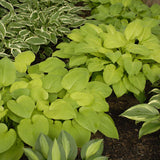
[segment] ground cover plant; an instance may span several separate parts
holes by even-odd
[[[61,160],[59,159],[68,160],[75,160],[77,156],[78,152],[77,146],[73,137],[65,131],[62,131],[56,140],[55,138],[54,141],[47,136],[41,133],[37,140],[34,148],[33,149],[29,148],[24,148],[25,153],[29,160],[36,160],[34,159],[40,160],[38,159],[45,160]],[[103,151],[103,141],[102,139],[98,139],[96,140],[92,140],[88,142],[84,145],[83,146],[81,150],[81,158],[84,160],[107,160],[108,158],[104,156],[101,156],[101,155]]]
[[[139,138],[140,138],[145,135],[158,131],[160,128],[160,114],[158,110],[160,109],[160,90],[155,88],[151,92],[156,94],[151,97],[148,103],[140,104],[134,106],[130,108],[121,114],[121,116],[125,117],[129,119],[135,120],[137,123],[142,122],[143,122],[143,124],[139,132]]]
[[[156,82],[159,78],[160,68],[160,41],[155,35],[151,33],[151,28],[150,23],[153,21],[148,21],[137,19],[127,25],[124,31],[117,31],[113,25],[106,25],[104,24],[96,25],[89,23],[86,24],[79,29],[75,29],[68,36],[72,41],[68,43],[66,42],[60,43],[56,48],[60,49],[53,53],[53,55],[62,58],[69,58],[68,68],[84,67],[88,68],[91,75],[91,80],[97,80],[103,82],[112,87],[117,97],[120,97],[128,92],[132,92],[139,99],[141,99],[146,85],[146,80],[148,80],[152,83]]]
[[[59,135],[62,129],[66,131],[73,136],[79,148],[85,143],[90,140],[91,133],[95,133],[99,130],[103,135],[113,138],[118,138],[118,132],[111,117],[105,112],[109,112],[109,106],[105,99],[107,97],[111,94],[112,90],[108,85],[101,82],[95,81],[89,82],[90,76],[88,69],[82,67],[71,69],[68,71],[64,62],[56,57],[51,57],[40,63],[33,65],[29,65],[35,60],[35,55],[30,50],[17,55],[14,62],[13,62],[6,57],[0,60],[0,135],[0,160],[12,159],[17,160],[22,156],[24,143],[34,148],[37,139],[40,133],[47,135],[53,139]]]
[[[85,23],[85,19],[80,16],[80,14],[83,15],[82,10],[86,10],[87,8],[80,6],[74,6],[79,1],[67,0],[49,0],[45,1],[41,0],[39,1],[17,0],[0,0],[0,19],[1,17],[0,24],[0,56],[11,55],[14,57],[19,53],[23,52],[21,51],[31,50],[35,53],[41,53],[42,60],[46,55],[47,57],[53,52],[52,50],[54,45],[57,44],[58,39],[62,39],[65,40],[65,35],[69,33],[71,28],[75,28]]]

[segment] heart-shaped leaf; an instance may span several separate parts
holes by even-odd
[[[68,120],[64,122],[63,125],[63,130],[67,131],[68,133],[72,135],[75,140],[78,147],[82,147],[85,143],[89,141],[91,135],[90,131],[89,131],[86,129],[82,127],[74,120],[70,121],[72,120]]]
[[[13,129],[8,130],[8,126],[7,128],[6,124],[2,123],[0,123],[0,153],[2,153],[6,151],[12,147],[16,140],[17,135],[16,134],[15,130]]]
[[[71,119],[76,117],[76,114],[71,104],[66,101],[62,99],[58,99],[52,103],[48,110],[45,110],[44,113],[48,118],[56,119],[60,119],[64,120]]]
[[[30,118],[34,109],[35,109],[35,105],[33,100],[28,96],[23,95],[19,97],[16,101],[12,100],[10,100],[7,102],[7,106],[9,110],[20,117],[26,118]]]
[[[104,82],[105,80],[106,84],[111,85],[118,82],[119,81],[120,81],[123,75],[123,69],[121,68],[116,68],[116,66],[112,64],[110,64],[106,66],[104,70],[103,74]]]
[[[117,52],[108,52],[105,54],[113,63],[117,62],[117,61],[120,57],[121,56],[121,52],[119,51],[115,51]]]
[[[27,65],[28,66],[35,60],[35,56],[33,52],[29,51],[24,51],[26,52],[23,52],[17,55],[15,59],[15,62],[16,70],[20,72],[25,73],[27,69]]]
[[[122,56],[123,60],[124,67],[128,74],[131,75],[137,75],[140,71],[142,67],[142,62],[136,59],[133,61],[132,60],[132,56],[130,54],[126,54]]]
[[[72,69],[64,76],[62,80],[62,84],[63,88],[64,88],[70,92],[76,91],[80,91],[86,87],[89,80],[89,73],[87,69],[85,68],[75,68],[73,69]]]
[[[27,144],[33,147],[34,147],[37,139],[40,133],[46,134],[47,135],[49,131],[49,123],[47,118],[46,118],[42,115],[35,115],[30,119],[25,119],[21,120],[19,125],[17,127],[18,133],[21,139]]]
[[[28,84],[26,81],[17,81],[13,83],[10,88],[10,92],[12,92],[18,89],[27,88]]]
[[[14,62],[12,62],[6,57],[0,60],[0,86],[8,86],[14,82],[16,78],[16,69],[13,63]]]

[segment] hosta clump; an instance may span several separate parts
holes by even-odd
[[[45,55],[49,56],[52,52],[52,49],[55,44],[57,44],[57,39],[59,38],[63,39],[66,34],[70,33],[70,28],[75,28],[83,24],[84,20],[79,14],[83,15],[82,10],[85,10],[85,7],[79,6],[75,6],[76,1],[68,0],[70,1],[64,0],[46,0],[32,1],[28,2],[28,0],[16,0],[14,1],[10,0],[6,1],[2,0],[0,2],[0,9],[6,9],[7,13],[1,18],[0,25],[0,41],[1,39],[0,46],[0,50],[1,56],[6,55],[6,53],[15,57],[19,53],[22,51],[31,50],[36,54],[40,49],[42,58]],[[41,46],[41,51],[40,48]]]
[[[105,23],[106,24],[110,24],[114,25],[117,29],[124,30],[125,26],[130,22],[131,22],[137,18],[142,19],[152,19],[152,24],[154,27],[152,32],[159,35],[159,29],[160,11],[160,5],[156,4],[155,4],[150,7],[149,7],[140,0],[83,0],[87,2],[92,9],[91,16],[86,18],[90,20],[88,21],[95,24]]]
[[[134,120],[138,122],[143,122],[143,124],[139,132],[139,138],[140,138],[145,135],[158,131],[160,128],[160,114],[158,110],[160,109],[160,90],[155,88],[150,92],[155,93],[150,99],[148,103],[144,104],[142,104],[136,105],[130,108],[121,114],[121,116],[125,117],[129,119]]]
[[[40,63],[29,66],[35,60],[35,55],[30,50],[17,55],[14,62],[13,62],[6,57],[0,60],[0,143],[0,160],[6,160],[7,155],[10,159],[19,160],[23,153],[23,145],[26,144],[33,147],[40,133],[47,135],[52,138],[58,137],[59,133],[64,130],[71,134],[74,138],[78,146],[80,147],[90,139],[91,133],[96,133],[98,130],[106,136],[118,139],[118,132],[111,117],[105,112],[109,112],[109,106],[105,99],[107,97],[111,94],[112,90],[108,85],[98,81],[94,81],[90,82],[90,74],[88,69],[82,67],[71,69],[68,71],[64,62],[56,57],[51,57]]]
[[[34,149],[28,148],[24,148],[25,153],[29,160],[33,160],[37,159],[38,160],[61,160],[59,159],[68,160],[75,160],[77,156],[77,146],[74,139],[70,134],[65,131],[62,131],[59,136],[55,139],[53,140],[47,136],[43,134],[40,134],[36,142]],[[102,156],[101,156],[103,149],[103,141],[102,139],[98,140],[99,139],[95,140],[92,140],[83,145],[83,146],[81,149],[81,158],[84,160],[106,160],[109,158]]]
[[[97,26],[93,24],[88,23],[83,26],[79,29],[75,29],[68,36],[72,41],[69,43],[61,43],[56,47],[61,50],[58,50],[52,55],[63,58],[69,58],[69,68],[74,68],[79,66],[88,68],[92,80],[96,80],[104,82],[108,85],[111,86],[118,98],[129,91],[133,93],[137,96],[142,94],[145,88],[146,80],[148,80],[152,83],[159,80],[160,70],[160,42],[156,36],[151,33],[150,21],[144,21],[137,19],[136,20],[128,24],[124,31],[124,32],[117,31],[114,26],[101,24]]]

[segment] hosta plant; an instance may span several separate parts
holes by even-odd
[[[83,24],[85,20],[79,15],[83,15],[82,10],[85,10],[85,7],[79,6],[74,6],[77,1],[69,0],[41,0],[37,1],[19,0],[0,0],[0,13],[1,15],[1,10],[5,10],[6,15],[1,16],[0,25],[0,55],[3,56],[7,54],[15,57],[17,54],[27,50],[32,50],[35,54],[40,50],[41,54],[41,58],[46,55],[48,56],[52,53],[52,49],[55,44],[57,44],[58,39],[64,39],[65,35],[69,33],[71,28],[75,28]]]
[[[140,138],[145,135],[158,131],[160,128],[160,114],[158,110],[160,109],[160,90],[155,88],[151,92],[156,94],[151,97],[148,103],[147,103],[136,105],[130,108],[121,114],[121,116],[125,117],[129,119],[134,120],[137,122],[143,122],[143,124],[139,132],[139,138]]]
[[[128,24],[124,31],[117,31],[114,26],[101,24],[97,26],[93,24],[88,23],[83,26],[79,29],[75,29],[68,36],[72,41],[68,43],[64,42],[59,44],[56,48],[60,49],[53,53],[53,57],[67,58],[69,59],[68,68],[82,67],[86,67],[90,72],[91,80],[101,81],[110,86],[111,86],[118,98],[128,92],[134,93],[136,97],[137,97],[143,93],[146,83],[146,79],[153,83],[159,79],[160,71],[160,41],[156,36],[151,33],[150,21],[143,21],[137,18],[136,20]]]
[[[106,136],[118,139],[118,132],[111,117],[105,112],[109,112],[109,106],[105,99],[107,97],[111,94],[112,90],[108,85],[98,81],[90,81],[90,74],[87,68],[82,67],[71,69],[68,71],[64,62],[56,57],[51,57],[40,63],[33,65],[29,65],[35,60],[35,56],[30,50],[17,55],[14,62],[13,62],[6,57],[0,60],[0,135],[0,159],[5,160],[6,156],[11,157],[7,159],[11,159],[18,160],[23,153],[22,149],[24,144],[34,147],[37,139],[40,133],[47,135],[52,138],[56,137],[60,134],[61,130],[65,130],[73,136],[78,146],[80,147],[90,139],[91,133],[96,133],[98,130]],[[13,157],[17,151],[18,152],[17,157]],[[20,147],[13,147],[17,145]]]
[[[160,23],[160,5],[156,4],[155,4],[150,7],[149,7],[140,0],[85,0],[83,1],[87,1],[87,5],[89,2],[89,5],[92,9],[91,16],[86,18],[91,20],[88,21],[91,22],[95,24],[105,23],[106,24],[110,24],[114,25],[117,29],[123,30],[128,23],[136,19],[136,18],[143,19],[151,19],[155,22],[155,27],[153,28],[153,32],[159,35],[159,28],[158,24]]]
[[[42,134],[40,134],[37,140],[34,148],[24,148],[25,155],[27,156],[29,160],[63,160],[75,160],[77,156],[78,152],[77,146],[74,139],[70,134],[65,131],[62,131],[59,136],[55,139],[53,140],[46,135]],[[97,140],[92,140],[83,145],[83,146],[81,149],[81,156],[82,160],[107,160],[108,158],[101,155],[103,151],[103,140],[101,139],[95,139]]]

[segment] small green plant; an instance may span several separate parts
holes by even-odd
[[[14,62],[5,57],[0,60],[0,159],[2,160],[10,159],[19,160],[23,153],[23,145],[27,145],[34,147],[37,139],[40,133],[47,135],[53,139],[59,135],[62,130],[65,130],[73,136],[78,146],[80,147],[85,143],[89,141],[92,133],[96,133],[98,130],[106,136],[109,137],[118,139],[118,132],[111,117],[105,112],[109,112],[109,106],[105,99],[107,97],[111,94],[112,90],[108,85],[101,82],[95,81],[90,82],[90,75],[88,70],[82,67],[71,69],[68,71],[64,62],[56,57],[51,57],[40,63],[34,65],[30,65],[35,59],[34,53],[30,51],[26,51],[17,55]],[[18,154],[14,154],[18,152]]]
[[[75,160],[77,156],[77,146],[74,139],[70,134],[65,131],[62,131],[59,136],[59,137],[53,140],[51,139],[47,136],[43,134],[40,134],[36,142],[34,149],[28,148],[24,148],[25,155],[27,156],[29,160],[36,160],[34,159],[41,160]],[[103,141],[101,138],[100,140],[96,139],[97,140],[92,140],[83,145],[83,146],[81,149],[81,156],[82,160],[107,160],[108,158],[101,155],[103,151]]]
[[[68,36],[72,41],[69,43],[60,43],[56,48],[61,49],[53,53],[53,56],[63,58],[69,58],[68,68],[85,67],[89,70],[92,80],[95,80],[103,82],[112,87],[118,98],[128,92],[132,92],[138,99],[143,94],[146,83],[146,80],[148,80],[152,83],[156,82],[159,78],[160,72],[160,47],[159,40],[156,36],[151,33],[150,21],[136,19],[136,20],[128,24],[124,31],[117,31],[115,27],[111,25],[103,25],[105,24],[96,25],[88,23],[83,26],[79,29],[75,29]]]
[[[139,138],[140,138],[145,135],[158,131],[160,128],[160,114],[158,110],[160,109],[160,90],[155,88],[150,92],[157,93],[151,97],[149,101],[149,103],[136,105],[130,108],[121,114],[120,116],[122,116],[132,120],[135,120],[137,122],[143,122],[143,124],[139,132]]]
[[[22,52],[22,51],[31,50],[35,53],[38,53],[39,49],[41,52],[41,57],[48,56],[52,53],[52,49],[55,44],[57,44],[58,39],[65,39],[65,35],[69,33],[71,28],[75,28],[81,25],[85,22],[85,19],[78,15],[83,15],[82,9],[83,11],[87,8],[80,6],[74,6],[77,1],[69,0],[41,0],[37,1],[19,0],[10,0],[6,1],[2,0],[0,2],[0,9],[5,11],[6,14],[3,17],[3,13],[1,16],[0,25],[0,56],[8,55],[12,55],[14,58],[18,54]]]

